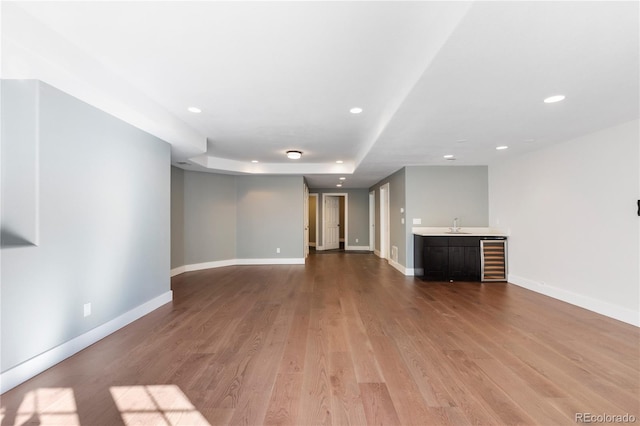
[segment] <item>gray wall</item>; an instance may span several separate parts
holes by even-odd
[[[171,269],[185,264],[184,257],[184,170],[175,167],[171,167]]]
[[[414,241],[411,229],[415,226],[432,226],[439,227],[452,226],[453,218],[458,216],[460,227],[481,227],[488,226],[488,167],[481,166],[407,166],[377,183],[371,190],[375,190],[376,202],[375,222],[376,236],[375,250],[380,250],[380,187],[386,183],[390,183],[390,244],[398,247],[398,263],[408,268],[414,268]],[[422,225],[413,225],[413,218],[421,218]],[[401,208],[405,208],[405,214],[401,213]],[[404,217],[405,223],[401,224]]]
[[[1,368],[2,372],[76,337],[170,290],[170,148],[168,144],[47,85],[40,83],[31,86],[39,92],[38,118],[39,130],[39,219],[40,237],[39,246],[3,247],[1,251]],[[3,114],[20,101],[3,90],[2,97]],[[5,129],[3,133],[3,146],[20,139],[20,135],[12,134]],[[83,305],[92,302],[92,316],[83,318]],[[21,84],[21,81],[4,81],[2,85]]]
[[[185,171],[174,168],[172,176],[172,236],[178,244],[172,245],[172,268],[208,262],[242,259],[303,258],[303,177],[259,176],[240,176],[201,172]],[[280,247],[280,253],[275,252]]]
[[[213,261],[227,260],[236,258],[236,218],[237,214],[236,199],[236,176],[210,173],[185,171],[184,179],[184,264],[195,264]]]
[[[488,227],[489,216],[488,207],[488,166],[406,166],[406,180],[407,202],[406,209],[409,232],[414,218],[422,218],[422,226],[447,227],[452,226],[454,217],[459,218],[458,225],[464,227]]]
[[[407,195],[406,208],[406,223],[407,261],[404,265],[408,268],[422,268],[420,241],[414,248],[414,239],[411,228],[415,226],[440,227],[449,227],[453,225],[453,219],[458,217],[458,226],[465,227],[487,227],[489,222],[488,191],[488,166],[407,166],[405,174]],[[413,225],[413,218],[419,218],[423,221],[421,225]]]
[[[368,193],[368,189],[344,189],[340,188],[334,189],[309,189],[309,193],[318,194],[318,245],[321,245],[322,240],[322,194],[348,194],[348,234],[345,239],[345,245],[354,246],[369,246],[369,215],[368,211],[369,207]],[[354,241],[358,238],[358,242]]]
[[[303,209],[303,178],[299,176],[290,177],[286,176],[237,176],[237,258],[242,259],[285,258],[303,258]],[[280,248],[280,253],[276,254],[276,248]]]

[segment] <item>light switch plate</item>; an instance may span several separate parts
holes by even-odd
[[[413,218],[413,224],[415,225],[419,225],[423,222],[421,222],[421,218]]]

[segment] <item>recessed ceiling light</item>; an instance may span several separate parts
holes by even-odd
[[[293,159],[296,160],[301,158],[302,154],[302,152],[297,150],[290,150],[286,152],[286,154],[289,159]]]
[[[561,101],[565,99],[565,96],[563,95],[555,95],[544,99],[544,103],[553,103]]]
[[[346,180],[346,177],[341,177],[338,179],[342,181]]]
[[[460,139],[455,142],[459,143],[463,143],[467,142],[467,139]]]
[[[337,160],[336,163],[339,164],[343,164],[343,161],[341,160]]]
[[[337,185],[336,183],[336,187],[342,187],[342,184],[338,183]]]
[[[351,114],[359,114],[364,111],[363,110],[363,109],[359,107],[354,107],[349,110]]]
[[[442,156],[446,159],[449,159],[454,158],[454,155],[450,154],[449,154]]]
[[[496,147],[496,150],[503,150],[508,149],[508,146],[500,146]]]
[[[187,108],[189,112],[196,113],[201,113],[202,111],[201,109],[193,106]]]
[[[257,160],[253,160],[250,162],[255,163],[259,163],[259,161]]]

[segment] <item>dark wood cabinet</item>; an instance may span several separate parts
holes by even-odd
[[[423,256],[424,278],[431,280],[444,281],[454,280],[465,281],[478,281],[480,278],[480,238],[463,236],[455,237],[438,237],[424,237],[423,244]]]

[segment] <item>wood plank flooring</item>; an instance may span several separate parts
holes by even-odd
[[[576,424],[576,413],[634,416],[640,424],[640,329],[508,284],[436,283],[403,276],[374,255],[338,253],[311,256],[305,265],[241,266],[186,273],[173,278],[174,301],[0,397],[2,425],[22,424],[107,425],[129,424],[152,425],[178,424],[289,425],[367,425],[528,424],[549,425]]]

